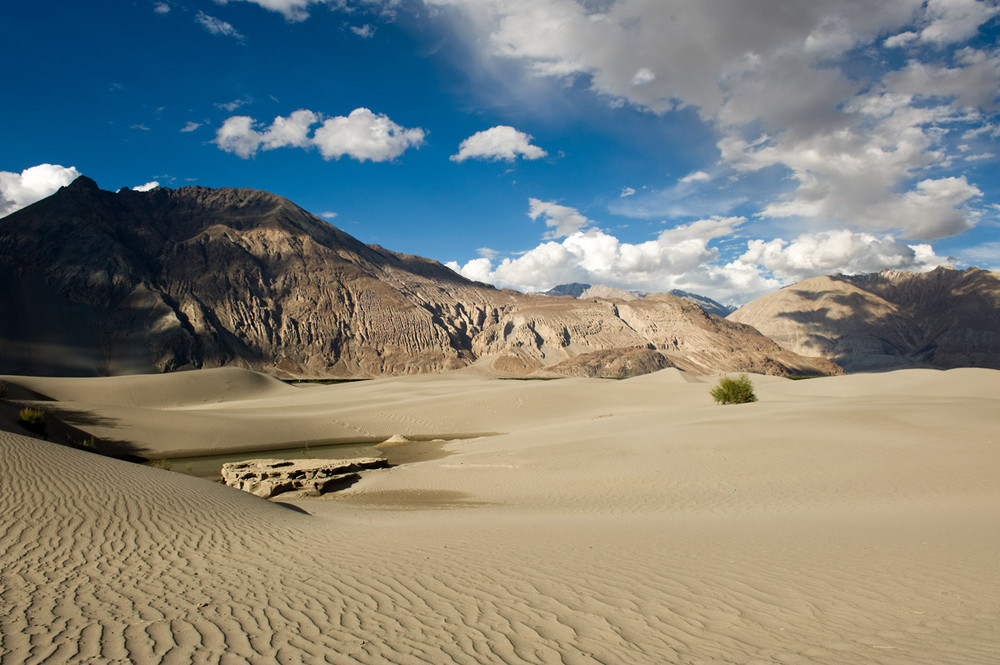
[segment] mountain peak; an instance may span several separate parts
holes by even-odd
[[[68,191],[91,192],[101,191],[98,185],[92,178],[82,175],[76,178],[73,182],[63,188]]]

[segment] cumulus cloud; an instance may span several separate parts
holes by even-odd
[[[194,131],[201,127],[202,123],[192,121],[188,121],[185,126],[181,128],[180,132],[185,133],[189,133]]]
[[[598,228],[572,208],[532,199],[528,203],[532,215],[554,214],[557,218],[577,217],[576,227],[559,240],[550,234],[539,245],[525,252],[502,258],[491,252],[462,264],[452,261],[446,265],[470,279],[529,292],[543,291],[563,282],[600,283],[622,288],[661,292],[679,289],[706,295],[726,303],[739,304],[790,283],[825,274],[875,272],[888,268],[921,272],[954,262],[951,258],[938,256],[930,245],[903,242],[890,235],[877,236],[844,229],[801,234],[793,240],[752,238],[738,242],[746,249],[722,252],[721,246],[732,246],[752,229],[745,217],[709,217],[666,229],[647,242],[628,243]]]
[[[154,5],[154,12],[160,14],[168,14],[171,10],[171,6],[166,2],[156,2]]]
[[[620,193],[620,198],[627,198],[635,195],[636,191],[634,188],[626,186],[627,187],[623,187]]]
[[[154,180],[146,183],[142,185],[130,188],[134,191],[142,192],[146,192],[156,188],[160,186],[159,182]]]
[[[365,108],[357,108],[347,116],[326,118],[310,110],[300,109],[285,117],[277,116],[269,126],[261,127],[250,116],[234,116],[227,119],[216,133],[215,143],[220,149],[248,159],[261,150],[271,150],[284,147],[317,148],[325,159],[338,159],[345,155],[360,161],[385,162],[396,158],[411,147],[419,147],[424,141],[424,131],[420,129],[407,129],[393,122],[385,114],[376,114]]]
[[[580,213],[575,208],[541,200],[532,197],[529,201],[529,209],[528,216],[535,222],[540,216],[545,223],[552,231],[546,233],[545,237],[549,239],[564,237],[578,232],[595,223]]]
[[[371,24],[365,24],[361,26],[351,26],[350,29],[354,34],[363,39],[369,39],[374,36],[375,30]]]
[[[534,160],[545,157],[547,153],[539,147],[531,144],[532,136],[508,126],[500,125],[476,133],[461,142],[458,153],[450,157],[451,161],[462,162],[470,158],[496,161],[500,160],[512,162],[519,156],[525,159]]]
[[[1000,8],[991,2],[984,2],[980,0],[928,0],[926,7],[926,17],[930,23],[919,32],[920,40],[938,44],[961,42],[975,35],[981,25],[999,13]]]
[[[242,41],[246,38],[229,23],[215,17],[208,15],[201,11],[196,14],[196,21],[212,34],[229,37]]]
[[[62,186],[68,185],[82,174],[75,168],[45,163],[25,169],[19,173],[0,171],[0,218],[5,216],[51,195]]]
[[[910,245],[895,239],[890,235],[879,238],[868,233],[855,233],[849,230],[837,230],[812,234],[802,234],[791,242],[780,239],[767,241],[756,239],[748,242],[747,251],[739,258],[739,262],[762,268],[786,282],[794,282],[820,275],[841,273],[854,274],[879,271],[887,268],[900,270],[923,271],[949,263],[949,258],[936,256],[930,245]]]
[[[561,283],[576,282],[605,284],[625,288],[664,292],[677,288],[730,299],[736,294],[759,294],[775,288],[779,283],[744,264],[719,264],[719,250],[708,245],[714,239],[731,234],[745,222],[742,218],[716,218],[700,220],[663,231],[656,239],[636,244],[624,242],[600,229],[574,231],[560,242],[547,241],[518,256],[504,258],[497,263],[486,257],[474,259],[463,265],[451,261],[448,266],[470,279],[530,292],[543,291]]]
[[[357,108],[346,117],[340,116],[327,119],[315,132],[313,141],[326,159],[337,158],[346,155],[361,161],[385,162],[396,158],[411,147],[418,147],[424,142],[425,132],[420,128],[408,129],[393,122],[385,114],[376,114],[366,108]]]

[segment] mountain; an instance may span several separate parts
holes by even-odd
[[[628,291],[605,285],[594,285],[578,283],[571,283],[556,286],[542,294],[552,296],[570,296],[581,299],[594,298],[628,300],[647,297],[650,293],[639,291]],[[736,308],[719,303],[707,297],[685,291],[674,289],[670,294],[692,302],[698,305],[707,312],[721,317],[725,317],[734,312]]]
[[[0,220],[0,366],[0,374],[111,375],[224,366],[246,367],[286,377],[363,376],[441,371],[476,364],[508,374],[527,374],[592,352],[614,351],[592,358],[598,364],[615,365],[615,358],[635,349],[658,350],[671,365],[696,372],[839,373],[840,368],[826,360],[805,359],[785,350],[747,326],[709,315],[689,302],[666,294],[629,303],[583,301],[527,295],[470,281],[434,261],[366,245],[283,198],[262,191],[192,187],[111,193],[84,176],[47,198]],[[652,367],[647,361],[624,365]]]
[[[882,370],[909,367],[949,368],[974,366],[1000,369],[1000,274],[975,268],[962,271],[948,268],[939,268],[927,273],[885,271],[875,274],[813,278],[756,299],[729,316],[729,320],[751,325],[787,349],[803,355],[819,356],[835,361],[849,371]]]

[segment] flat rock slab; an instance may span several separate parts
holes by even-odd
[[[380,457],[347,459],[314,459],[298,460],[258,459],[224,464],[221,473],[225,484],[264,498],[270,498],[287,491],[303,491],[309,494],[318,495],[346,487],[358,479],[360,472],[366,469],[385,468],[389,466],[388,460]]]

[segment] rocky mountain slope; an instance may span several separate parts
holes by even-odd
[[[558,296],[570,296],[582,299],[595,298],[614,298],[622,300],[630,300],[647,297],[650,293],[637,291],[628,291],[605,285],[594,285],[579,283],[571,283],[558,285],[543,293],[543,295]],[[685,291],[674,289],[670,294],[692,302],[711,314],[724,317],[735,311],[735,307],[724,305],[707,297]]]
[[[594,357],[598,365],[622,366],[615,358],[637,348],[659,351],[670,364],[695,372],[838,373],[840,368],[826,360],[806,359],[783,349],[748,326],[709,315],[691,302],[667,295],[626,302],[530,296],[469,281],[436,262],[364,244],[280,197],[255,190],[199,188],[104,192],[92,180],[82,177],[52,196],[0,220],[0,374],[109,375],[203,367],[240,366],[289,377],[362,376],[440,371],[477,363],[505,373],[525,374],[594,352],[615,351]]]
[[[849,371],[892,369],[907,367],[948,368],[974,366],[1000,369],[1000,274],[973,268],[962,271],[946,268],[939,268],[927,273],[910,273],[891,271],[865,275],[821,277],[810,279],[756,299],[729,316],[729,320],[751,325],[787,349],[803,355],[819,356],[835,361]]]

